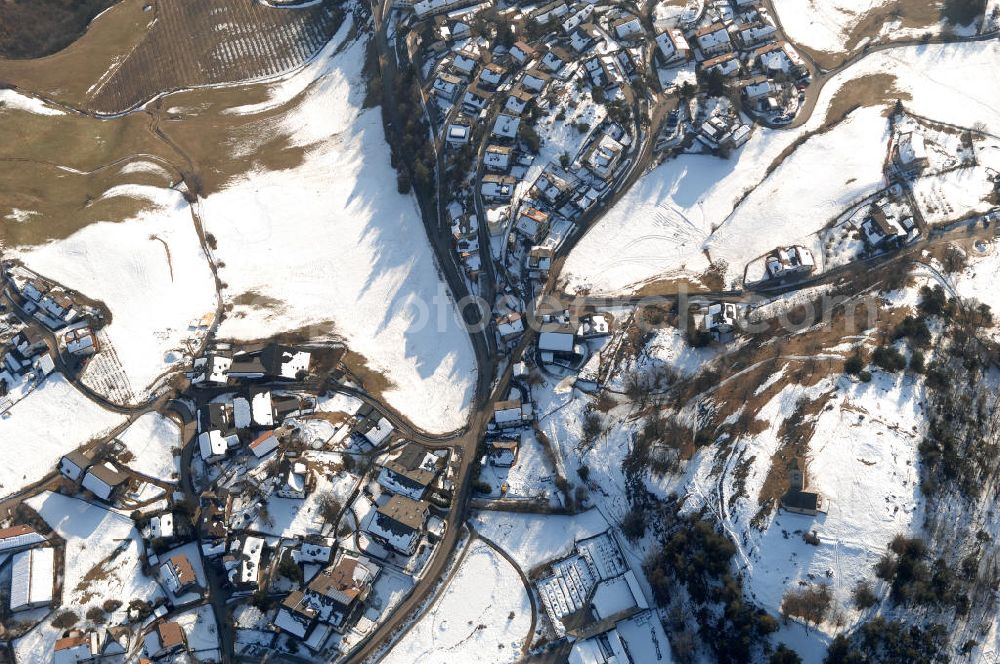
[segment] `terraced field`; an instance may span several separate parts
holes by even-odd
[[[342,12],[335,2],[327,0],[301,8],[277,8],[251,0],[176,0],[152,5],[156,15],[147,34],[119,65],[111,70],[90,94],[89,108],[97,113],[112,114],[132,109],[165,92],[191,87],[235,82],[272,76],[300,65],[314,55],[329,39],[340,24]]]

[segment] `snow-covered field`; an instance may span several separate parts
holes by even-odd
[[[105,433],[124,421],[125,417],[97,406],[65,380],[61,373],[51,375],[37,388],[8,411],[9,417],[0,423],[0,445],[4,450],[4,462],[0,468],[0,495],[8,495],[54,471],[61,456]]]
[[[791,243],[818,230],[837,212],[838,206],[878,181],[878,171],[885,157],[884,121],[873,108],[859,111],[828,133],[811,137],[766,180],[759,193],[751,194],[734,214],[734,204],[764,178],[764,169],[799,137],[823,124],[832,95],[858,77],[885,72],[896,76],[895,88],[911,96],[905,107],[921,115],[969,127],[981,122],[995,130],[1000,124],[1000,108],[992,101],[1000,98],[1000,81],[990,73],[1000,57],[1000,43],[989,42],[897,48],[874,53],[834,77],[824,88],[811,119],[793,131],[757,129],[748,143],[726,160],[711,156],[687,155],[664,163],[644,176],[584,237],[567,259],[562,278],[568,291],[590,290],[591,294],[630,293],[646,282],[659,278],[698,275],[709,266],[703,250],[710,249],[712,258],[729,260],[729,279],[742,275],[744,257],[754,257],[770,248]]]
[[[984,245],[985,255],[974,253],[970,254],[968,266],[955,280],[955,288],[959,296],[963,298],[973,298],[990,306],[996,320],[1000,313],[1000,293],[996,286],[996,279],[1000,271],[1000,243],[995,241]]]
[[[123,607],[107,619],[110,624],[118,624],[124,620],[129,600],[144,600],[153,602],[162,595],[156,582],[143,574],[141,560],[142,543],[131,519],[124,515],[77,499],[49,492],[45,492],[26,501],[66,542],[62,603],[63,608],[74,611],[81,619],[77,627],[86,627],[88,621],[82,619],[88,607],[99,607],[107,600],[123,601]],[[54,612],[40,625],[15,642],[14,647],[18,662],[37,662],[41,653],[51,653],[56,640],[62,636],[63,630],[52,627],[50,623],[58,612]]]
[[[24,111],[40,115],[64,115],[63,111],[48,105],[41,100],[21,94],[13,90],[7,89],[0,91],[0,114],[2,114],[4,109]]]
[[[576,541],[608,530],[608,521],[596,510],[591,510],[574,516],[548,515],[483,511],[476,513],[471,521],[476,531],[503,547],[525,573],[541,564],[568,554],[573,550]]]
[[[887,0],[774,0],[773,5],[788,38],[795,43],[831,54],[855,52],[866,44],[895,40],[918,39],[928,34],[937,35],[945,31],[960,35],[976,34],[977,22],[967,26],[955,26],[938,19],[938,3],[927,2],[931,9],[921,18],[905,23],[894,14],[896,4]],[[919,15],[912,7],[909,13],[914,17]],[[866,22],[862,31],[857,30],[862,22]]]
[[[774,0],[774,6],[782,25],[788,36],[794,42],[822,51],[837,53],[844,50],[853,28],[870,12],[875,11],[888,4],[888,0]]]
[[[132,392],[141,400],[145,391],[157,377],[183,360],[185,341],[193,337],[188,325],[216,309],[215,285],[195,230],[189,206],[177,191],[147,186],[129,185],[112,188],[104,196],[119,195],[148,200],[152,207],[134,219],[116,223],[109,222],[92,224],[65,239],[19,251],[19,256],[30,268],[104,303],[111,309],[113,320],[105,331],[114,348]]]
[[[526,591],[515,569],[491,547],[482,541],[476,541],[471,546],[454,577],[440,599],[381,661],[385,664],[449,664],[453,662],[487,662],[491,663],[516,662],[521,658],[521,651],[531,625],[531,605]]]
[[[332,322],[335,332],[367,360],[370,368],[387,376],[394,386],[385,393],[386,400],[425,430],[443,432],[459,428],[464,422],[475,384],[475,365],[469,337],[459,326],[455,307],[440,278],[413,196],[397,194],[379,109],[361,109],[365,88],[361,72],[365,51],[364,38],[335,53],[350,28],[349,20],[316,61],[298,74],[271,88],[272,102],[232,111],[247,114],[296,102],[273,128],[307,150],[303,163],[288,170],[252,173],[203,200],[201,210],[207,229],[218,239],[217,255],[226,265],[221,274],[233,298],[252,293],[278,303],[267,307],[237,306],[220,328],[221,337],[252,338]]]
[[[149,413],[140,417],[118,438],[135,457],[127,464],[131,469],[149,476],[167,481],[176,481],[176,475],[179,471],[179,457],[173,456],[172,449],[181,447],[180,429],[174,421],[158,413]]]

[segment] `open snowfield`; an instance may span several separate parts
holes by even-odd
[[[4,462],[0,468],[0,495],[8,495],[56,470],[56,466],[61,456],[108,431],[125,420],[123,416],[97,406],[65,380],[61,374],[54,373],[24,399],[16,403],[8,412],[11,416],[0,423],[0,444],[4,449]]]
[[[967,268],[960,274],[955,276],[955,289],[958,295],[963,298],[973,298],[990,306],[996,320],[1000,312],[1000,293],[996,286],[997,275],[1000,274],[1000,243],[994,242],[984,245],[987,254],[981,255],[974,253],[970,255]]]
[[[158,375],[180,364],[186,350],[184,341],[191,337],[190,323],[215,310],[216,298],[214,281],[198,239],[188,205],[177,191],[146,186],[130,185],[111,188],[104,196],[126,196],[149,200],[154,208],[129,221],[91,224],[67,238],[17,252],[27,266],[90,297],[104,302],[111,310],[113,321],[104,331],[113,346],[132,391],[140,401]]]
[[[800,136],[823,125],[833,95],[852,80],[875,73],[894,73],[896,89],[911,96],[905,107],[918,114],[969,127],[981,122],[996,130],[1000,125],[1000,108],[992,101],[1000,97],[1000,81],[990,73],[1000,57],[1000,43],[988,42],[896,48],[872,54],[834,77],[824,88],[812,117],[801,127],[790,130],[756,129],[750,141],[726,160],[704,155],[687,155],[666,162],[645,175],[581,240],[568,258],[562,276],[567,292],[587,290],[596,295],[633,292],[647,282],[662,278],[698,275],[710,265],[703,251],[709,248],[713,259],[724,258],[730,262],[729,277],[742,276],[744,256],[755,257],[768,248],[791,243],[822,228],[843,201],[856,197],[867,184],[875,184],[885,154],[878,114],[873,108],[858,111],[831,131],[811,138],[765,180],[764,169]],[[751,194],[734,213],[734,203],[764,180],[760,193]]]
[[[573,516],[529,514],[491,511],[481,511],[475,514],[471,522],[476,531],[504,548],[526,574],[534,567],[568,554],[573,550],[576,541],[608,530],[608,523],[596,509]]]
[[[111,599],[122,601],[125,606],[107,621],[113,625],[122,622],[129,600],[145,600],[153,602],[162,595],[157,584],[142,573],[141,557],[142,543],[132,521],[127,516],[81,500],[49,492],[44,492],[26,501],[66,542],[62,605],[82,617],[88,608],[102,605],[104,601]],[[50,623],[56,612],[13,645],[19,663],[40,661],[39,653],[51,653],[55,641],[62,636],[62,630],[52,627]],[[77,627],[86,627],[86,621],[81,620]]]
[[[0,90],[0,115],[2,115],[4,109],[24,111],[40,115],[64,115],[63,111],[47,104],[41,100],[36,98],[27,96],[10,89]]]
[[[203,200],[201,211],[208,231],[218,238],[217,256],[226,263],[222,275],[231,296],[265,297],[268,304],[259,306],[238,305],[219,329],[222,337],[250,339],[332,322],[334,331],[367,360],[370,369],[385,374],[393,385],[383,396],[420,428],[435,432],[451,431],[463,425],[475,384],[475,364],[469,338],[457,323],[456,309],[441,280],[413,197],[397,194],[379,109],[361,109],[365,88],[361,72],[366,48],[363,38],[336,52],[349,28],[348,22],[312,65],[271,89],[272,102],[232,110],[248,114],[280,106],[295,98],[296,104],[282,116],[274,131],[286,134],[295,145],[308,147],[304,162],[292,169],[252,173]]]
[[[784,29],[791,40],[817,50],[833,53],[844,51],[853,28],[870,12],[877,10],[887,4],[890,0],[774,0],[773,4]]]
[[[532,611],[527,592],[514,568],[489,545],[480,540],[472,544],[456,574],[440,599],[381,661],[385,664],[450,664],[454,662],[486,662],[490,663],[515,662],[521,658],[521,650],[530,629]]]
[[[149,476],[167,481],[176,481],[175,473],[179,473],[179,457],[173,456],[172,449],[181,447],[180,429],[174,421],[158,413],[149,413],[139,418],[118,438],[135,457],[127,464],[132,470]]]

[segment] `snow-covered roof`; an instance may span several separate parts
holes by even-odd
[[[300,371],[308,371],[311,359],[311,353],[304,351],[297,351],[293,352],[286,352],[282,358],[281,371],[282,378],[295,379]]]
[[[538,345],[539,350],[543,351],[562,352],[573,352],[575,336],[571,331],[563,332],[550,331],[552,332],[541,332],[539,336]]]
[[[382,444],[391,434],[393,430],[393,426],[386,418],[382,417],[378,421],[377,425],[364,434],[365,438],[374,446]]]
[[[218,430],[209,431],[201,433],[198,438],[200,454],[205,461],[213,460],[225,455],[228,448],[225,439]]]
[[[54,550],[50,547],[39,547],[14,554],[12,565],[12,576],[10,596],[10,609],[15,611],[49,604],[52,600],[54,572]]]
[[[266,427],[274,424],[273,410],[271,393],[268,391],[264,391],[253,396],[252,401],[252,417],[255,424]]]
[[[257,437],[249,446],[251,451],[255,457],[260,458],[266,455],[278,447],[278,439],[273,431],[268,431]]]
[[[252,423],[252,419],[250,402],[245,397],[236,397],[233,401],[233,420],[234,426],[238,429],[244,429],[250,427]]]

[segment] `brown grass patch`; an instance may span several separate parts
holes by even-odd
[[[864,76],[853,80],[848,84],[843,86],[834,94],[827,112],[827,123],[837,122],[858,107],[873,107],[883,105],[892,106],[897,99],[907,101],[911,99],[910,93],[896,89],[897,76],[886,73],[878,73]]]

